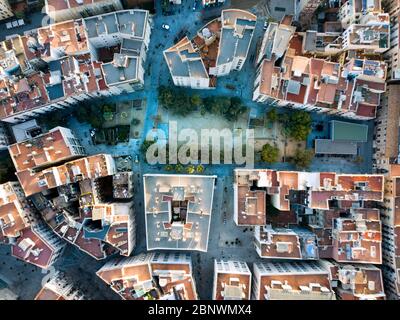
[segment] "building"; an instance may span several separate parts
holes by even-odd
[[[57,167],[51,167],[37,173],[36,179],[23,174],[20,179],[26,184],[26,193],[32,196],[31,200],[45,221],[57,236],[74,245],[97,260],[103,259],[115,253],[127,256],[133,251],[136,241],[136,226],[134,214],[134,207],[129,194],[131,187],[113,183],[116,172],[114,160],[110,155],[100,154],[71,161]],[[44,180],[39,187],[35,179]]]
[[[364,143],[368,141],[368,126],[366,125],[347,122],[332,120],[330,123],[330,139],[315,139],[315,154],[347,155],[358,155],[358,150],[359,144]]]
[[[102,64],[102,70],[104,74],[106,82],[112,90],[132,92],[131,91],[142,89],[144,84],[144,73],[143,64],[146,59],[146,54],[149,45],[151,33],[149,11],[137,9],[135,10],[126,10],[97,16],[84,19],[84,22],[90,49],[93,59],[100,59],[103,54],[107,53],[109,62]]]
[[[305,28],[309,25],[315,13],[318,8],[323,2],[323,0],[296,0],[296,10],[298,19],[302,27]]]
[[[20,142],[34,138],[42,134],[43,133],[42,129],[38,124],[35,118],[31,120],[17,124],[11,126],[11,130],[16,142]]]
[[[182,39],[172,47],[164,51],[164,56],[170,71],[174,84],[178,86],[190,87],[194,89],[216,88],[216,77],[228,75],[232,71],[240,71],[245,63],[253,36],[256,22],[256,16],[247,11],[235,9],[222,10],[221,18],[217,18],[211,21],[199,30],[196,36],[191,40],[186,37]]]
[[[171,253],[153,253],[141,254],[137,256],[107,262],[101,269],[97,271],[97,275],[117,293],[125,300],[194,300],[198,299],[193,274],[190,254],[169,252]]]
[[[19,184],[15,182],[8,182],[0,186],[0,242],[11,245],[11,253],[14,257],[41,268],[46,269],[55,262],[61,254],[65,244],[47,228],[36,219],[34,210],[27,201]]]
[[[72,194],[62,193],[48,202],[39,194],[34,196],[32,200],[40,210],[45,221],[51,228],[55,234],[64,240],[76,246],[82,251],[88,254],[97,260],[105,259],[109,256],[117,253],[124,256],[128,256],[133,251],[136,242],[134,210],[132,202],[124,203],[117,202],[105,203],[97,203],[94,189],[91,193],[87,188],[85,194],[81,188],[79,198],[79,203],[77,207],[72,204],[68,204],[66,200],[75,200],[66,198]],[[83,184],[87,186],[90,182],[86,181],[79,184],[78,188],[82,187]],[[95,203],[86,203],[89,199]]]
[[[253,299],[260,300],[336,300],[334,291],[332,289],[329,272],[318,262],[257,262],[253,264],[253,286],[252,293]]]
[[[70,279],[63,274],[58,271],[41,289],[36,296],[34,300],[44,300],[48,301],[59,300],[82,300],[86,299],[83,294],[80,290],[75,288],[74,284],[70,280]]]
[[[32,201],[56,236],[62,238],[98,260],[118,252],[122,255],[129,256],[135,246],[136,240],[132,198],[132,173],[125,172],[117,173],[116,165],[112,156],[107,154],[101,154],[83,157],[84,151],[79,142],[70,130],[62,127],[57,127],[47,133],[25,141],[12,145],[9,149],[16,168],[16,174],[26,196],[33,196]],[[45,198],[41,193],[47,194]]]
[[[380,102],[380,95],[386,91],[386,64],[380,61],[352,59],[342,68],[339,63],[304,56],[296,55],[296,51],[289,48],[282,61],[281,66],[277,65],[274,56],[271,61],[264,59],[258,67],[253,95],[253,100],[262,103],[324,113],[333,114],[355,119],[368,120],[376,117],[376,110]]]
[[[258,66],[263,59],[270,61],[274,58],[277,59],[281,58],[289,47],[289,43],[295,33],[296,29],[294,26],[291,26],[293,17],[289,16],[285,16],[280,23],[270,22],[264,34],[263,38],[257,57],[257,64]]]
[[[130,199],[132,198],[134,194],[134,190],[133,186],[134,184],[133,177],[133,173],[131,172],[119,172],[112,176],[113,178],[113,197],[116,199]]]
[[[364,50],[375,53],[383,53],[390,49],[390,24],[389,15],[386,13],[378,13],[370,13],[362,17],[359,24],[352,24],[343,32],[341,45],[344,50]]]
[[[321,172],[307,172],[277,171],[266,169],[235,169],[234,174],[234,220],[237,225],[255,226],[255,248],[260,257],[271,259],[314,260],[321,258],[330,258],[342,262],[382,264],[382,229],[377,207],[383,202],[384,190],[384,175],[352,175]],[[270,217],[269,214],[278,215],[279,219]],[[282,220],[283,224],[277,225],[278,220]]]
[[[400,86],[397,84],[390,84],[388,87],[388,91],[382,97],[380,107],[378,108],[377,117],[375,121],[375,127],[373,145],[373,169],[378,170],[383,169],[387,170],[390,163],[394,163],[398,157],[399,148],[398,145],[399,138],[398,137],[398,132],[400,112],[396,106],[400,103]]]
[[[73,132],[69,129],[64,127],[55,127],[48,132],[14,144],[10,145],[8,149],[16,170],[18,172],[26,170],[35,170],[55,165],[65,161],[72,160],[85,155],[85,151],[80,142],[75,136]]]
[[[0,110],[0,119],[7,122],[16,123],[31,119],[44,113],[67,108],[81,101],[101,96],[108,96],[112,94],[109,89],[104,83],[103,75],[100,68],[101,62],[91,60],[84,28],[81,20],[77,21],[68,21],[30,31],[25,36],[16,36],[12,41],[8,40],[7,53],[12,59],[8,59],[7,66],[3,66],[3,77],[0,84],[1,90],[0,99],[2,103]]]
[[[261,258],[274,259],[299,260],[315,260],[319,259],[316,235],[312,232],[306,229],[300,228],[273,228],[269,225],[265,226],[255,226],[255,249]]]
[[[390,17],[390,39],[391,45],[389,50],[385,54],[385,58],[388,64],[388,82],[397,81],[400,77],[400,68],[398,60],[399,54],[399,42],[398,38],[399,30],[399,24],[400,2],[397,0],[385,0],[387,1],[382,1],[385,11],[389,13]]]
[[[100,154],[68,162],[58,167],[53,167],[39,173],[37,179],[45,179],[46,183],[39,188],[36,187],[34,178],[26,193],[33,195],[32,200],[46,222],[57,235],[98,260],[116,253],[127,256],[131,253],[135,246],[136,241],[133,203],[128,199],[124,198],[124,202],[120,202],[113,197],[114,192],[112,184],[113,177],[115,173],[114,162],[110,155]],[[49,201],[40,193],[53,188],[53,196]],[[54,181],[54,177],[61,176],[65,179]],[[126,195],[127,191],[122,190],[120,186],[119,192]]]
[[[76,0],[58,1],[60,0],[45,0],[45,7],[46,13],[53,21],[57,22],[76,19],[92,16],[124,9],[120,0]]]
[[[244,172],[236,171],[234,183],[234,220],[237,225],[243,226],[258,225],[262,226],[266,224],[266,191],[261,188],[253,187],[255,182],[260,178],[257,172],[245,174]]]
[[[251,288],[251,273],[247,264],[243,261],[223,260],[214,260],[214,270],[213,293],[212,300],[250,300]]]
[[[142,10],[122,10],[83,19],[65,21],[26,32],[24,36],[16,36],[4,44],[0,54],[8,58],[1,61],[0,72],[4,75],[0,81],[0,119],[7,122],[16,123],[32,119],[44,113],[67,108],[83,101],[99,97],[117,95],[142,89],[144,81],[144,71],[143,66],[150,39],[150,19],[148,11]],[[22,75],[17,76],[20,70]]]
[[[202,5],[205,7],[212,6],[210,5],[222,4],[226,1],[224,0],[202,0]]]
[[[217,176],[181,175],[160,175],[146,174],[143,176],[145,217],[146,225],[146,236],[147,250],[163,249],[176,250],[190,250],[207,251],[213,201],[214,187]]]
[[[332,283],[332,286],[336,292],[338,299],[345,300],[385,300],[385,295],[382,277],[382,273],[380,269],[372,265],[333,264],[325,260],[320,261],[324,267],[329,270]]]
[[[58,166],[52,167],[42,170],[37,170],[25,169],[16,173],[16,174],[27,197],[28,196],[54,188],[87,179],[96,179],[102,177],[110,176],[116,173],[115,163],[111,155],[105,154],[99,154],[70,161]]]
[[[326,210],[317,210],[316,215],[307,217],[309,228],[316,234],[320,258],[326,258],[333,259],[338,262],[345,263],[376,264],[382,264],[382,226],[379,214],[379,209],[375,208],[363,208],[352,207],[348,208]]]
[[[379,13],[377,14],[383,13],[382,5],[380,0],[372,0],[368,1],[356,0],[348,0],[340,7],[338,15],[343,27],[346,28],[351,25],[359,23],[363,16],[367,15],[371,13]]]
[[[8,0],[1,0],[0,3],[0,20],[4,20],[13,16],[14,14]]]
[[[305,110],[338,115],[349,118],[367,120],[375,118],[381,95],[386,91],[387,64],[381,60],[381,55],[391,48],[390,39],[390,32],[389,15],[380,10],[370,9],[371,3],[358,1],[361,5],[351,6],[351,10],[345,4],[339,13],[338,18],[344,21],[325,21],[324,30],[318,31],[311,30],[295,33],[291,25],[291,17],[285,16],[279,24],[275,23],[269,25],[265,33],[257,59],[257,70],[253,94],[253,100],[262,103]],[[349,10],[355,11],[354,15],[361,18],[351,18],[351,14],[343,14]],[[354,2],[349,0],[347,4]]]

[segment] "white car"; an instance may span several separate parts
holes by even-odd
[[[167,24],[162,24],[162,28],[166,30],[169,30],[170,28],[171,27]]]

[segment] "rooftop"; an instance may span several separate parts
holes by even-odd
[[[115,173],[115,164],[111,156],[107,154],[99,154],[82,158],[64,163],[64,164],[39,171],[31,172],[28,168],[22,171],[18,171],[16,174],[26,195],[28,196],[49,189],[87,179],[92,179],[111,175]]]
[[[382,230],[379,214],[379,209],[351,209],[350,215],[340,217],[333,219],[332,237],[334,249],[332,258],[339,262],[382,264],[382,258],[381,246],[382,240]]]
[[[326,300],[335,300],[335,295],[331,287],[329,272],[318,262],[256,262],[253,269],[258,272],[258,292],[255,294],[262,300]]]
[[[256,227],[255,232],[255,245],[257,251],[261,258],[278,259],[307,260],[314,260],[318,259],[318,251],[316,237],[314,233],[302,228],[294,229],[272,228],[270,225],[265,227]]]
[[[383,200],[383,175],[362,175],[340,174],[324,172],[306,172],[284,171],[277,171],[265,169],[235,169],[235,187],[242,185],[255,189],[264,191],[270,196],[272,205],[276,208],[283,211],[289,211],[291,203],[314,209],[321,209],[328,210],[330,206],[329,202],[334,199],[341,200],[347,200],[355,202],[361,200],[367,200],[379,202]],[[235,206],[235,219],[239,218],[238,210],[239,206]],[[235,201],[239,201],[238,193],[235,190]]]
[[[201,79],[207,81],[210,87],[215,86],[215,68],[233,61],[235,57],[246,58],[253,34],[257,17],[247,11],[235,9],[222,10],[221,18],[217,18],[211,21],[201,28],[195,37],[191,40],[187,37],[183,38],[176,44],[164,51],[164,56],[173,77],[190,77],[194,79]]]
[[[332,140],[337,141],[366,142],[368,139],[368,125],[360,124],[355,123],[332,120],[331,123],[331,136]]]
[[[137,9],[133,10],[123,10],[119,11],[86,18],[84,20],[85,28],[89,39],[100,37],[102,35],[109,35],[117,33],[123,34],[127,36],[139,39],[144,39],[145,35],[146,25],[148,22],[148,11],[144,10]]]
[[[246,263],[241,261],[222,261],[214,260],[214,286],[213,290],[214,292],[213,300],[249,300],[251,292],[251,273]]]
[[[269,99],[284,103],[293,103],[304,106],[313,106],[328,109],[336,109],[343,113],[355,115],[364,119],[371,119],[376,117],[376,111],[379,104],[380,94],[386,91],[387,64],[383,61],[354,58],[349,58],[348,63],[329,61],[333,53],[321,58],[312,57],[310,53],[318,52],[317,44],[325,43],[325,47],[334,46],[339,46],[340,33],[334,38],[332,33],[326,35],[311,31],[304,33],[296,33],[286,25],[273,23],[269,25],[265,33],[258,60],[260,64],[259,69],[260,77],[256,79],[255,88],[253,99],[257,101],[270,101]],[[276,33],[281,27],[286,33],[277,38]],[[334,53],[339,53],[343,49],[338,48]],[[371,28],[377,27],[371,22]]]
[[[194,250],[207,251],[210,224],[215,180],[217,176],[175,175],[159,175],[145,174],[144,179],[146,230],[147,250],[162,249]]]
[[[325,262],[329,268],[332,279],[339,281],[336,289],[338,296],[342,299],[356,300],[375,299],[385,299],[385,296],[382,277],[382,271],[378,268],[372,265],[361,265],[329,263]]]
[[[60,162],[61,161],[71,159],[76,157],[76,151],[72,148],[81,144],[75,139],[73,133],[67,128],[59,127],[55,127],[48,132],[27,140],[22,141],[9,146],[9,151],[17,172],[29,169],[34,169],[41,167],[49,166]]]
[[[45,47],[50,45],[50,54],[54,57],[62,57],[66,55],[77,55],[86,52],[90,52],[86,38],[86,33],[83,25],[82,20],[68,21],[50,25],[37,30],[38,34],[38,42]]]

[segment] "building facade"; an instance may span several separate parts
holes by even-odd
[[[116,11],[124,9],[120,0],[89,0],[91,1],[75,0],[60,1],[56,0],[45,0],[45,6],[46,14],[55,22],[59,22],[69,20],[78,19],[110,12]]]

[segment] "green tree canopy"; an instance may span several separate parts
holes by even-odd
[[[145,140],[144,140],[141,146],[140,151],[145,154],[150,146],[155,143],[155,141]]]
[[[312,127],[311,128],[312,120],[310,114],[304,111],[295,111],[290,114],[288,118],[287,124],[287,129],[288,135],[296,140],[301,141],[306,140],[308,135],[311,131]]]
[[[261,152],[261,158],[263,162],[272,163],[277,162],[279,155],[279,149],[275,146],[273,146],[267,143],[267,144],[264,145]]]
[[[164,107],[168,109],[174,102],[174,95],[171,89],[167,87],[163,86],[160,86],[158,92],[158,97],[160,104]]]
[[[266,115],[267,116],[267,120],[273,123],[277,121],[278,119],[278,114],[275,108],[273,108],[269,110]]]
[[[212,114],[219,115],[224,117],[230,121],[236,121],[240,115],[244,113],[247,109],[242,103],[241,99],[236,97],[228,98],[230,97],[208,97],[204,99],[204,104],[207,111]]]

